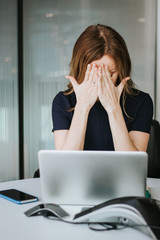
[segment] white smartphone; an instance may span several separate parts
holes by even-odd
[[[6,190],[0,191],[0,197],[1,197],[8,200],[13,202],[17,204],[21,204],[33,202],[38,201],[38,198],[34,196],[24,192],[20,191],[16,189],[10,189]]]

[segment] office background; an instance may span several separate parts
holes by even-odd
[[[132,73],[132,77],[139,88],[150,94],[154,102],[154,118],[160,121],[160,71],[158,67],[160,62],[159,58],[160,54],[160,32],[158,25],[160,26],[160,0],[58,0],[0,0],[0,182],[23,178],[32,177],[38,166],[37,152],[41,149],[54,149],[54,139],[52,131],[51,106],[54,96],[61,90],[66,90],[67,81],[64,76],[69,73],[69,64],[73,46],[77,38],[88,25],[100,23],[111,26],[115,29],[122,35],[126,42],[130,53],[133,66]]]

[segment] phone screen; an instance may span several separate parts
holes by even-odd
[[[4,198],[11,201],[19,204],[31,202],[37,201],[39,199],[36,197],[21,191],[14,189],[10,189],[6,190],[0,191],[0,197]]]

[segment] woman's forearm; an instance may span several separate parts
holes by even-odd
[[[138,150],[134,144],[133,144],[131,139],[130,138],[126,125],[124,119],[121,108],[119,106],[117,110],[118,111],[111,112],[108,114],[112,136],[115,150],[118,151],[138,151]]]
[[[88,109],[84,106],[82,107],[76,104],[73,117],[71,125],[67,135],[66,139],[62,148],[62,150],[83,150],[84,146],[85,136],[86,132],[86,128],[88,119],[89,109]]]

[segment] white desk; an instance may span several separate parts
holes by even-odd
[[[0,199],[0,239],[5,240],[11,240],[9,239],[18,240],[22,239],[25,240],[46,240],[70,240],[74,239],[79,240],[106,240],[108,239],[117,240],[121,239],[126,240],[130,239],[131,240],[144,240],[151,239],[139,231],[129,228],[121,230],[116,230],[100,232],[93,231],[88,228],[88,225],[74,225],[47,219],[41,216],[31,217],[26,217],[24,214],[25,211],[36,205],[40,204],[42,200],[41,195],[40,183],[40,179],[28,179],[26,180],[22,180],[0,183],[0,190],[15,188],[37,196],[40,200],[38,202],[19,205],[16,204],[1,198]],[[146,179],[151,192],[153,198],[160,200],[160,179]]]

